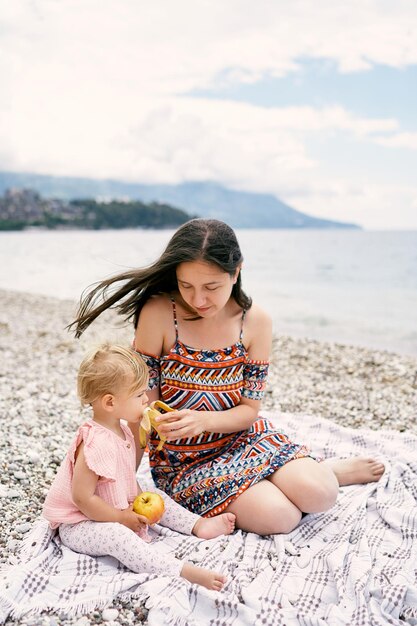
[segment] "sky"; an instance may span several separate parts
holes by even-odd
[[[358,223],[369,229],[417,229],[417,3],[413,0],[219,0],[25,0],[0,0],[0,170],[58,175],[110,178],[145,183],[174,183],[207,180],[235,189],[273,194],[297,209],[315,216]]]

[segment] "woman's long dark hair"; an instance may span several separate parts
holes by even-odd
[[[231,227],[219,220],[198,218],[188,221],[175,232],[159,259],[148,267],[128,271],[92,285],[82,294],[76,319],[67,328],[74,328],[77,339],[99,315],[109,308],[114,308],[128,320],[133,319],[136,327],[141,309],[150,297],[157,294],[169,294],[178,290],[176,268],[180,263],[198,260],[214,264],[231,276],[235,275],[236,270],[243,260],[240,248],[235,234]],[[242,309],[249,309],[253,301],[242,291],[240,271],[236,282],[233,286],[231,295]]]

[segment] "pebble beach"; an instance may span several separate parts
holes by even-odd
[[[77,341],[65,328],[73,320],[77,306],[75,302],[16,292],[0,290],[0,403],[2,435],[0,445],[0,496],[2,511],[0,522],[0,563],[3,567],[16,551],[32,523],[40,514],[45,495],[73,435],[82,418],[75,390],[76,373],[86,347],[104,340],[131,343],[133,333],[131,325],[126,325],[112,312],[106,313]],[[330,419],[344,426],[417,432],[417,358],[384,351],[275,335],[268,389],[263,405],[267,409],[295,413],[309,413]],[[116,600],[110,608],[74,618],[59,614],[41,615],[18,621],[9,620],[6,624],[25,624],[29,626],[89,625],[106,621],[111,624],[146,623],[146,609],[135,601],[128,602]]]

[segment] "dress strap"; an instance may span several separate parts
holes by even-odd
[[[241,342],[243,337],[243,326],[245,318],[247,311],[245,308],[242,313],[241,324],[241,328],[239,337],[239,341]]]
[[[175,327],[176,340],[178,340],[178,325],[176,311],[176,305],[175,301],[173,297],[171,297],[171,299],[173,310],[174,327]]]

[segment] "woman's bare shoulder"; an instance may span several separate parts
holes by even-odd
[[[144,305],[140,313],[138,323],[135,332],[135,348],[139,351],[157,355],[162,354],[167,334],[171,334],[173,329],[173,315],[172,304],[169,297],[165,295],[157,295],[150,298]]]
[[[248,350],[250,357],[254,359],[267,360],[270,354],[272,339],[272,320],[269,314],[257,305],[254,305],[247,311],[245,319],[243,336],[245,344]]]
[[[247,310],[246,317],[246,321],[248,325],[252,326],[256,326],[260,324],[265,324],[272,327],[272,320],[270,315],[263,309],[259,305],[253,304],[250,309]]]
[[[152,296],[147,300],[142,309],[140,313],[139,320],[139,324],[146,320],[151,319],[155,316],[159,317],[158,318],[167,316],[169,313],[172,317],[172,303],[170,297],[164,294]]]

